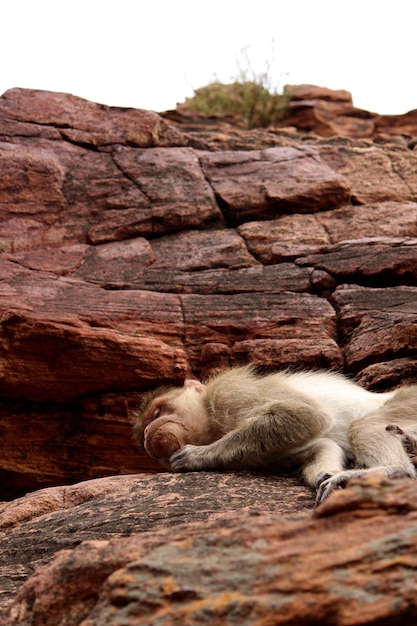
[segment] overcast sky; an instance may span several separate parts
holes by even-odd
[[[250,3],[243,0],[116,0],[0,0],[0,19],[2,26],[0,41],[0,94],[13,86],[71,93],[103,104],[151,109],[158,111],[169,109],[215,78],[228,82],[237,76],[239,64],[244,64],[243,48],[256,74],[268,70],[274,85],[309,83],[352,92],[355,106],[380,113],[404,113],[417,107],[417,35],[416,30],[417,0],[254,0]]]

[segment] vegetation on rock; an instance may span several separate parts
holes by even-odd
[[[238,115],[246,120],[249,128],[265,127],[270,126],[284,118],[287,114],[290,97],[288,93],[279,94],[279,86],[273,83],[271,72],[272,62],[267,62],[265,72],[255,72],[244,49],[241,54],[246,68],[238,62],[238,75],[229,83],[225,83],[217,79],[202,87],[195,90],[194,97],[185,99],[184,108],[199,114],[208,115]]]

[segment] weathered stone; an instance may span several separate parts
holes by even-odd
[[[106,291],[75,279],[51,277],[47,274],[21,269],[17,272],[13,263],[2,261],[3,277],[11,265],[9,281],[0,284],[0,313],[2,317],[0,340],[0,393],[7,398],[25,398],[38,401],[50,400],[67,401],[88,393],[96,393],[116,390],[129,391],[144,388],[153,380],[182,380],[189,370],[187,357],[182,347],[184,325],[181,304],[177,296],[136,291]]]
[[[296,261],[301,265],[313,266],[318,269],[324,270],[333,276],[337,282],[348,282],[359,283],[377,286],[384,285],[404,284],[415,285],[417,278],[417,239],[383,239],[379,238],[365,239],[343,242],[327,248],[320,254],[305,257]]]
[[[406,145],[406,137],[417,137],[417,108],[401,115],[381,115],[354,107],[351,94],[344,90],[335,90],[308,84],[286,85],[283,93],[289,98],[288,109],[282,120],[273,122],[273,131],[286,130],[291,127],[295,130],[333,138],[336,135],[340,137],[373,138],[378,141],[394,143],[398,139],[401,144]],[[211,146],[220,143],[224,146],[227,140],[236,149],[248,149],[244,141],[240,140],[241,148],[237,147],[240,128],[245,130],[245,120],[236,116],[211,116],[195,115],[188,103],[180,103],[175,110],[161,113],[163,117],[190,134],[197,140],[205,139]]]
[[[369,366],[363,369],[356,377],[358,383],[371,390],[383,391],[392,389],[407,385],[415,384],[417,379],[417,358],[400,358],[385,362],[380,362]]]
[[[336,493],[318,510],[315,517],[296,521],[281,520],[274,515],[251,518],[241,510],[238,519],[221,520],[221,524],[186,527],[170,536],[165,531],[158,535],[85,542],[71,550],[62,551],[50,564],[40,570],[25,583],[5,614],[1,625],[55,624],[59,626],[83,624],[151,624],[162,620],[166,624],[213,624],[272,623],[301,626],[315,623],[340,625],[365,624],[413,623],[417,615],[417,604],[414,591],[417,579],[416,485],[402,480],[396,484],[376,476]],[[90,501],[80,507],[86,516],[94,512]]]
[[[264,264],[280,263],[326,250],[329,244],[351,239],[367,239],[373,237],[417,237],[417,202],[387,202],[373,205],[357,206],[344,206],[334,210],[311,214],[302,214],[286,215],[270,221],[248,222],[238,227],[238,231],[243,238],[254,257]]]
[[[54,93],[37,90],[14,88],[4,93],[0,100],[0,135],[8,137],[19,134],[19,126],[15,127],[9,122],[14,121],[39,127],[51,127],[58,130],[58,135],[52,134],[47,137],[66,139],[76,144],[94,147],[105,147],[112,144],[118,144],[142,147],[167,146],[187,146],[187,139],[181,132],[169,125],[159,116],[151,111],[112,107],[91,102],[75,96],[63,93]]]
[[[313,506],[312,494],[295,479],[246,473],[174,475],[163,471],[145,452],[134,449],[130,428],[143,393],[161,383],[181,383],[186,375],[208,376],[216,369],[253,360],[267,372],[282,367],[333,368],[355,374],[361,384],[379,391],[417,382],[416,327],[417,154],[412,140],[413,116],[393,121],[395,134],[407,128],[408,136],[391,135],[378,116],[353,109],[347,95],[311,89],[301,89],[293,111],[315,118],[314,132],[367,135],[366,140],[337,136],[325,139],[290,128],[246,131],[231,123],[202,130],[200,118],[186,137],[153,113],[104,107],[62,94],[13,90],[0,99],[0,163],[3,175],[0,196],[0,499],[9,499],[36,488],[120,473],[157,470],[159,475],[123,476],[37,492],[0,509],[0,599],[5,603],[32,572],[44,564],[25,584],[0,623],[37,624],[169,623],[267,623],[377,624],[412,623],[416,615],[414,570],[415,484],[368,482],[336,492],[311,520],[306,514]],[[299,526],[286,525],[293,514],[305,516]],[[119,538],[143,531],[143,537]],[[49,563],[60,548],[68,550]]]
[[[316,291],[312,274],[311,268],[302,268],[289,263],[283,263],[278,265],[268,266],[257,265],[240,269],[230,269],[224,268],[191,272],[168,268],[153,269],[149,267],[141,274],[135,276],[129,284],[131,287],[156,291],[179,293],[192,293],[204,295],[213,294],[231,294],[250,293],[255,295],[260,292],[273,293],[286,291],[297,292],[303,292]]]
[[[346,240],[374,237],[417,237],[417,202],[381,202],[376,204],[367,204],[363,206],[345,206],[331,211],[315,214],[316,218],[328,234],[331,244]],[[300,223],[301,234],[304,230],[304,225]],[[371,173],[368,179],[371,180]]]
[[[114,155],[115,162],[129,179],[134,181],[146,196],[153,207],[153,231],[156,235],[172,231],[205,226],[212,224],[222,224],[222,216],[216,204],[213,191],[205,179],[196,152],[190,148],[139,150],[120,148]],[[167,229],[166,220],[168,220],[169,229]]]
[[[417,109],[414,109],[402,115],[378,115],[375,119],[375,133],[387,133],[391,135],[396,134],[415,136],[417,135]]]
[[[164,472],[156,475],[142,474],[131,476],[119,476],[89,481],[70,486],[45,489],[0,506],[0,535],[2,542],[0,561],[0,603],[2,607],[27,577],[39,566],[48,562],[58,550],[71,549],[81,541],[96,541],[138,533],[144,533],[145,543],[164,543],[175,531],[175,527],[187,524],[205,532],[209,523],[213,526],[225,524],[232,515],[246,516],[250,519],[266,514],[288,519],[306,515],[314,503],[313,494],[295,478],[258,473],[225,473],[175,474]],[[97,580],[90,569],[92,583]]]
[[[345,90],[336,90],[309,84],[292,85],[287,84],[284,89],[285,94],[290,95],[291,101],[308,100],[320,100],[334,102],[343,102],[352,104],[352,97],[351,93]]]
[[[60,484],[70,484],[77,481],[109,475],[127,474],[142,471],[161,471],[160,466],[143,451],[139,451],[133,444],[132,427],[138,407],[143,399],[143,394],[136,392],[104,395],[62,403],[57,402],[39,403],[34,406],[26,401],[14,401],[2,399],[0,403],[0,435],[2,446],[0,501],[9,499],[35,489]]]
[[[255,219],[270,219],[283,212],[311,212],[337,206],[348,198],[349,190],[343,179],[321,161],[317,152],[311,147],[303,146],[298,148],[280,147],[246,153],[229,152],[209,154],[204,154],[201,159],[203,168],[218,198],[227,220],[233,225]]]
[[[338,143],[324,146],[318,148],[322,159],[342,175],[344,182],[350,186],[352,203],[360,205],[391,201],[399,202],[410,201],[416,202],[417,188],[417,183],[415,179],[415,173],[417,169],[417,154],[404,147],[378,146],[374,144],[367,146],[343,145]]]
[[[334,293],[333,298],[338,314],[339,328],[345,343],[344,351],[347,367],[354,372],[370,364],[395,358],[413,356],[417,347],[417,288],[405,286],[386,288],[369,288],[344,285],[337,288]]]
[[[225,268],[232,270],[253,266],[257,264],[256,260],[249,254],[244,241],[233,229],[224,229],[222,230],[211,230],[203,232],[197,231],[190,231],[177,235],[158,238],[152,241],[152,249],[155,256],[154,269],[177,269],[182,271],[193,272],[218,268]]]
[[[213,296],[183,295],[182,300],[186,331],[184,346],[189,356],[192,369],[204,377],[213,369],[226,362],[230,365],[253,361],[265,367],[285,367],[289,356],[295,354],[303,365],[330,367],[338,368],[342,365],[341,354],[336,342],[336,328],[334,311],[327,301],[314,295],[291,293],[266,294],[260,292],[255,299],[252,294],[244,294],[225,296]]]
[[[297,129],[309,132],[313,131],[318,134],[326,137],[330,137],[336,135],[348,137],[372,137],[375,131],[375,115],[355,108],[351,103],[342,101],[338,102],[334,101],[310,99],[304,100],[294,100],[289,103],[289,107],[288,114],[285,119],[285,124],[296,127]]]
[[[259,261],[266,265],[292,260],[302,255],[318,251],[330,243],[328,232],[320,223],[316,214],[295,214],[283,216],[265,223],[264,221],[248,222],[238,227],[238,231],[245,240],[249,250]]]

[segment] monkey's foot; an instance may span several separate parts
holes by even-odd
[[[316,482],[317,489],[316,498],[316,506],[328,498],[331,493],[337,489],[344,488],[349,480],[353,478],[359,478],[372,473],[378,472],[383,474],[389,478],[409,478],[416,479],[416,474],[414,468],[408,468],[393,466],[372,467],[374,468],[346,470],[332,474],[323,474]]]

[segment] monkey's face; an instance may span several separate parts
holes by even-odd
[[[170,456],[188,443],[198,444],[201,438],[201,433],[207,430],[207,423],[206,412],[203,400],[205,386],[197,381],[186,381],[183,388],[165,390],[152,393],[141,413],[141,422],[135,429],[136,438],[142,443],[147,453],[162,464],[167,466]]]

